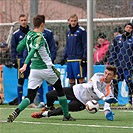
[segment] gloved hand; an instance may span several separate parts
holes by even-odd
[[[18,64],[16,60],[14,60],[12,66],[17,69],[18,68]]]
[[[114,97],[108,97],[110,98],[106,98],[104,101],[111,104],[112,103],[117,103],[119,101]]]
[[[110,110],[106,110],[104,111],[108,111],[105,115],[107,120],[113,121],[114,119],[114,113]]]
[[[81,67],[83,67],[87,65],[87,63],[86,59],[82,59],[81,63]]]
[[[63,58],[60,63],[61,65],[61,66],[65,64],[66,62],[65,58],[64,60]]]

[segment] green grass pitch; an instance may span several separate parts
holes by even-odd
[[[113,111],[115,114],[115,120],[113,121],[107,121],[104,115],[102,110],[100,110],[95,114],[90,114],[85,110],[78,112],[71,112],[71,114],[75,119],[76,117],[76,121],[62,121],[62,116],[58,116],[47,118],[35,119],[30,117],[31,113],[34,112],[40,111],[40,109],[30,108],[26,108],[16,119],[13,123],[7,123],[6,120],[7,116],[16,108],[16,106],[6,105],[0,105],[0,133],[118,133],[133,133],[133,110],[113,110]]]

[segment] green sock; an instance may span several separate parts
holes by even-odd
[[[23,99],[21,103],[20,103],[18,107],[20,110],[21,111],[22,111],[30,104],[30,100],[28,98],[24,98],[26,99]]]
[[[66,96],[61,96],[63,97],[58,97],[59,102],[62,108],[63,115],[67,117],[69,116],[68,105]]]

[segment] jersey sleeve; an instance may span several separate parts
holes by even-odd
[[[17,52],[19,52],[23,51],[26,47],[26,37],[25,37],[19,42],[19,46],[18,44],[16,51],[17,49]]]
[[[34,54],[36,50],[35,49],[31,49],[29,53],[28,54],[28,55],[25,60],[24,64],[28,64],[33,56],[34,56]]]
[[[100,74],[94,74],[94,75],[91,79],[93,85],[94,91],[99,98],[101,99],[104,95],[100,90],[100,86],[99,85],[100,79],[102,74],[98,73]]]

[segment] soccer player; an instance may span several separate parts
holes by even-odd
[[[31,60],[31,66],[29,78],[28,83],[28,92],[27,97],[25,97],[15,110],[8,116],[7,121],[8,122],[13,122],[20,113],[22,111],[31,103],[33,103],[33,101],[36,95],[38,88],[40,87],[44,80],[45,80],[51,84],[56,90],[58,97],[59,102],[62,108],[63,116],[64,114],[63,121],[67,121],[71,120],[72,121],[76,119],[72,118],[70,114],[69,115],[67,99],[64,93],[63,89],[61,85],[60,74],[54,67],[52,63],[50,51],[47,43],[42,33],[44,29],[45,23],[45,16],[43,15],[38,15],[33,18],[34,29],[33,31],[29,31],[27,35],[25,37],[19,44],[17,48],[18,53],[19,52],[22,51],[26,46],[28,50],[28,55],[26,58],[26,59],[22,68],[20,68],[20,72],[23,73],[26,69],[27,65]]]
[[[86,106],[87,101],[92,100],[99,100],[101,99],[105,101],[104,106],[104,113],[107,120],[114,120],[114,114],[111,110],[110,105],[110,103],[116,103],[117,101],[113,94],[113,86],[112,82],[114,77],[115,79],[116,71],[116,67],[109,65],[110,66],[106,66],[104,73],[95,73],[90,80],[86,83],[74,85],[73,87],[64,88],[64,91],[68,100],[70,100],[69,104],[68,102],[69,110],[70,111],[80,111],[85,109],[85,104]],[[52,91],[47,93],[46,96],[47,100],[47,104],[43,109],[42,107],[42,112],[35,112],[30,115],[34,118],[49,117],[53,116],[62,115],[63,113],[61,107],[54,109],[54,101],[59,99],[56,91],[54,90]]]

